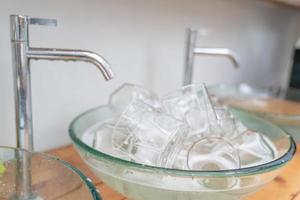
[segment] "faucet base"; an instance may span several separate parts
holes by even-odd
[[[31,193],[33,194],[28,197],[18,197],[15,195],[8,200],[44,200],[41,196],[40,198],[37,194]]]

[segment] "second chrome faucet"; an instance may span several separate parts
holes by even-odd
[[[232,63],[235,68],[238,68],[240,64],[239,61],[238,57],[236,53],[230,49],[226,48],[221,48],[201,47],[196,47],[198,31],[194,29],[188,28],[186,34],[186,47],[184,69],[183,85],[188,85],[192,83],[193,74],[194,62],[194,56],[199,55],[219,56],[223,56],[228,58]]]

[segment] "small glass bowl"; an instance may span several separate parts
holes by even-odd
[[[66,162],[52,156],[41,153],[32,153],[28,151],[10,147],[6,147],[0,146],[0,200],[17,200],[21,199],[32,200],[45,200],[49,199],[64,200],[102,200],[97,190],[89,178],[88,178],[80,171]],[[30,161],[31,168],[29,169],[31,181],[31,189],[28,193],[27,197],[24,197],[24,192],[19,194],[22,197],[17,197],[16,192],[20,185],[17,180],[20,179],[20,171],[22,169],[20,164],[24,158],[30,158],[31,162]]]
[[[278,150],[278,154],[275,159],[270,162],[256,166],[231,170],[203,171],[181,170],[157,167],[145,165],[117,158],[100,151],[93,148],[91,143],[84,139],[86,137],[85,133],[92,127],[97,126],[101,123],[109,119],[114,118],[117,114],[111,107],[106,105],[92,109],[81,114],[73,120],[69,128],[69,134],[76,148],[84,160],[98,177],[102,179],[106,184],[130,199],[135,200],[156,200],[160,199],[167,200],[185,200],[196,199],[209,200],[213,199],[224,200],[238,200],[256,191],[272,180],[280,171],[281,167],[291,160],[296,150],[295,140],[279,128],[271,123],[244,111],[232,109],[232,113],[243,122],[245,126],[253,130],[259,131],[269,137]]]

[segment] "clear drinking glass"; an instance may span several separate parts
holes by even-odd
[[[269,162],[275,158],[276,158],[277,154],[276,148],[269,138],[261,134],[254,131],[248,130],[233,138],[231,139],[231,143],[237,150],[241,161],[241,165],[244,167],[248,167],[258,165]]]
[[[178,90],[167,95],[163,97],[161,101],[165,112],[179,120],[181,120],[188,124],[192,131],[196,133],[202,133],[208,130],[210,126],[212,126],[217,123],[216,114],[213,107],[212,103],[209,97],[206,92],[204,84],[193,84],[191,85],[185,86]]]
[[[180,121],[159,111],[151,109],[151,107],[140,102],[136,102],[130,104],[116,120],[115,128],[112,136],[113,146],[119,150],[127,154],[133,161],[150,165],[165,167],[169,166],[173,161],[181,147],[182,141],[188,133],[188,127]]]
[[[199,135],[203,137],[208,137],[212,136],[217,137],[225,137],[228,139],[232,138],[239,134],[240,132],[245,130],[242,125],[239,121],[234,119],[232,115],[228,110],[228,109],[222,106],[213,98],[209,95],[205,84],[193,84],[185,86],[178,90],[169,94],[162,98],[162,103],[164,111],[170,115],[176,118],[185,122],[189,127],[194,135],[199,138]]]
[[[188,169],[192,170],[196,170],[211,171],[216,170],[237,169],[241,167],[239,154],[237,150],[233,145],[221,138],[213,137],[206,137],[202,138],[193,144],[188,151],[187,159],[187,163]]]
[[[153,92],[144,88],[141,86],[128,83],[125,83],[118,88],[110,95],[109,100],[109,104],[120,113],[130,104],[137,101],[144,103],[145,105],[153,107],[155,109],[159,109],[160,107],[159,99],[157,95]]]

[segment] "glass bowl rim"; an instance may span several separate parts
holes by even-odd
[[[38,155],[44,158],[49,159],[62,165],[67,169],[72,171],[72,172],[78,176],[85,185],[90,192],[91,196],[95,200],[102,200],[102,199],[97,189],[94,185],[91,179],[86,176],[83,172],[66,161],[63,160],[55,156],[42,152],[32,152],[25,149],[7,146],[0,145],[0,150],[3,149],[15,151],[20,151],[28,153],[32,155]]]
[[[96,111],[103,108],[108,107],[108,105],[102,105],[90,109],[76,116],[71,122],[69,126],[69,135],[75,147],[82,149],[86,152],[90,153],[93,157],[93,158],[106,160],[110,162],[125,166],[125,167],[132,168],[140,170],[151,171],[159,172],[171,175],[182,176],[193,176],[216,177],[244,176],[264,173],[274,170],[284,165],[293,158],[297,148],[294,139],[287,133],[277,126],[268,121],[256,116],[252,115],[251,117],[256,118],[271,126],[275,127],[289,138],[290,146],[286,153],[280,157],[276,159],[266,163],[255,166],[243,168],[226,170],[210,171],[188,170],[165,168],[137,163],[129,161],[106,154],[93,148],[86,144],[80,139],[76,136],[74,129],[75,124],[79,120],[84,116],[88,114]],[[239,108],[235,110],[240,110]]]

